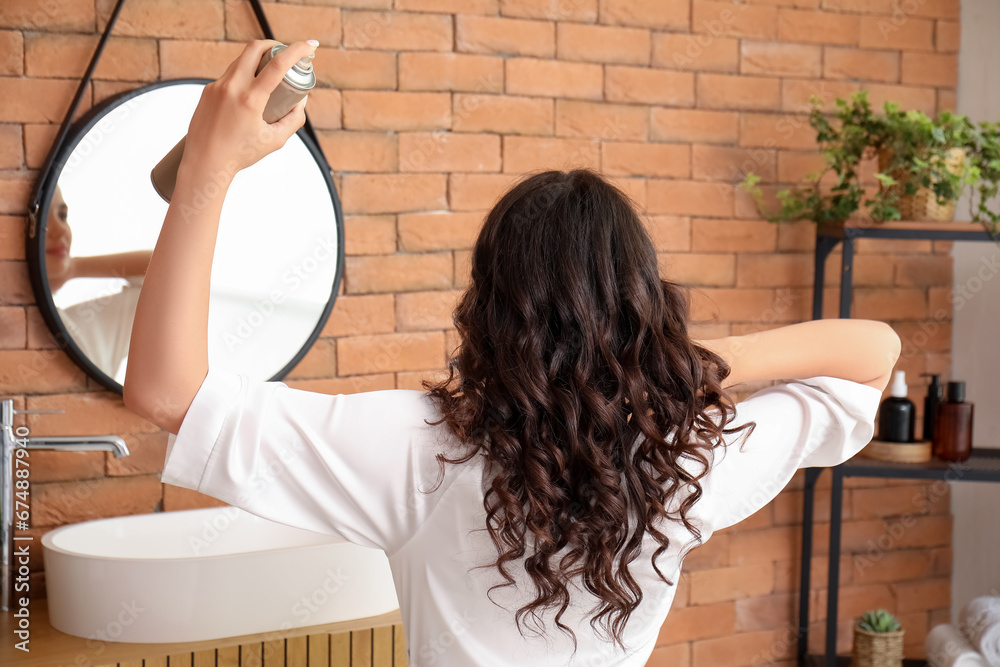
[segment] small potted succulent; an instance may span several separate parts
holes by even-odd
[[[858,620],[854,627],[853,638],[853,667],[901,667],[903,658],[903,644],[904,632],[898,620],[884,608],[865,612]]]

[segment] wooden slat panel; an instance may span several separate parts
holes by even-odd
[[[351,632],[330,634],[330,667],[351,667]]]
[[[330,667],[330,635],[327,633],[323,634],[308,635],[308,644],[309,656],[308,667]]]
[[[147,657],[143,659],[144,667],[168,667],[168,660],[166,655],[159,655],[161,656]]]
[[[285,640],[280,639],[268,640],[263,642],[263,648],[264,660],[263,667],[285,667]]]
[[[384,626],[373,629],[372,662],[373,667],[393,667],[393,630],[392,626]]]
[[[298,636],[296,637],[288,637],[286,640],[286,667],[308,667],[307,660],[307,645],[308,641],[307,636]]]
[[[394,641],[394,658],[393,667],[408,667],[408,663],[406,651],[406,643],[404,627],[401,624],[393,625]]]
[[[254,643],[240,645],[240,667],[262,667],[263,663],[262,642],[252,642]]]
[[[216,649],[205,649],[193,653],[193,667],[216,667]]]
[[[351,633],[351,667],[372,667],[372,629],[356,631]]]
[[[192,667],[192,656],[191,652],[172,654],[168,656],[168,661],[169,667]]]
[[[216,667],[240,667],[240,646],[232,646],[230,647],[221,647],[217,649]],[[247,667],[252,667],[248,665]]]

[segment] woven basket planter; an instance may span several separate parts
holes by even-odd
[[[949,201],[944,206],[938,203],[933,191],[929,188],[919,187],[914,195],[903,195],[903,187],[908,179],[906,175],[896,172],[888,174],[896,180],[898,184],[888,189],[899,193],[899,200],[897,206],[903,221],[932,222],[946,222],[954,220],[955,200]],[[959,174],[964,165],[965,157],[965,150],[958,148],[954,148],[949,151],[949,156],[945,161],[946,168],[950,173]],[[884,172],[892,162],[892,151],[888,149],[883,149],[878,152],[878,168],[880,172]],[[885,187],[880,186],[881,190],[886,191]]]
[[[901,667],[903,658],[903,646],[904,630],[886,633],[874,633],[862,630],[855,626],[853,632],[853,653],[852,667]]]

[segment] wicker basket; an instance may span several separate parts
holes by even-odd
[[[874,633],[863,630],[855,626],[853,637],[853,653],[852,667],[901,667],[903,658],[903,646],[904,630],[886,633]]]
[[[899,200],[897,205],[902,220],[922,222],[946,222],[954,220],[955,200],[950,201],[943,205],[939,204],[932,190],[928,188],[919,187],[914,195],[903,195],[903,187],[907,179],[905,175],[896,172],[890,174],[899,184],[888,188],[899,193]],[[960,148],[954,148],[949,151],[949,156],[945,161],[947,170],[954,174],[959,174],[964,165],[965,157],[965,151]],[[880,172],[884,172],[892,162],[893,152],[889,149],[883,149],[878,152],[878,168]],[[880,190],[886,190],[885,186],[880,186]]]

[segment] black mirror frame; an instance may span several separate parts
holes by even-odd
[[[93,107],[70,128],[64,140],[53,146],[53,152],[49,157],[44,182],[37,183],[38,201],[37,213],[33,214],[26,240],[26,255],[31,283],[39,310],[59,346],[90,376],[107,388],[122,394],[123,386],[94,364],[82,351],[67,330],[55,305],[46,270],[45,240],[49,205],[58,181],[58,175],[76,147],[90,129],[106,115],[125,102],[146,92],[167,86],[192,83],[207,84],[212,79],[187,78],[162,81],[118,94]],[[322,173],[334,205],[338,242],[337,265],[330,296],[315,328],[295,356],[268,381],[281,380],[299,363],[317,340],[331,313],[339,291],[345,264],[345,235],[341,204],[328,163],[308,127],[302,127],[295,133],[303,142]]]

